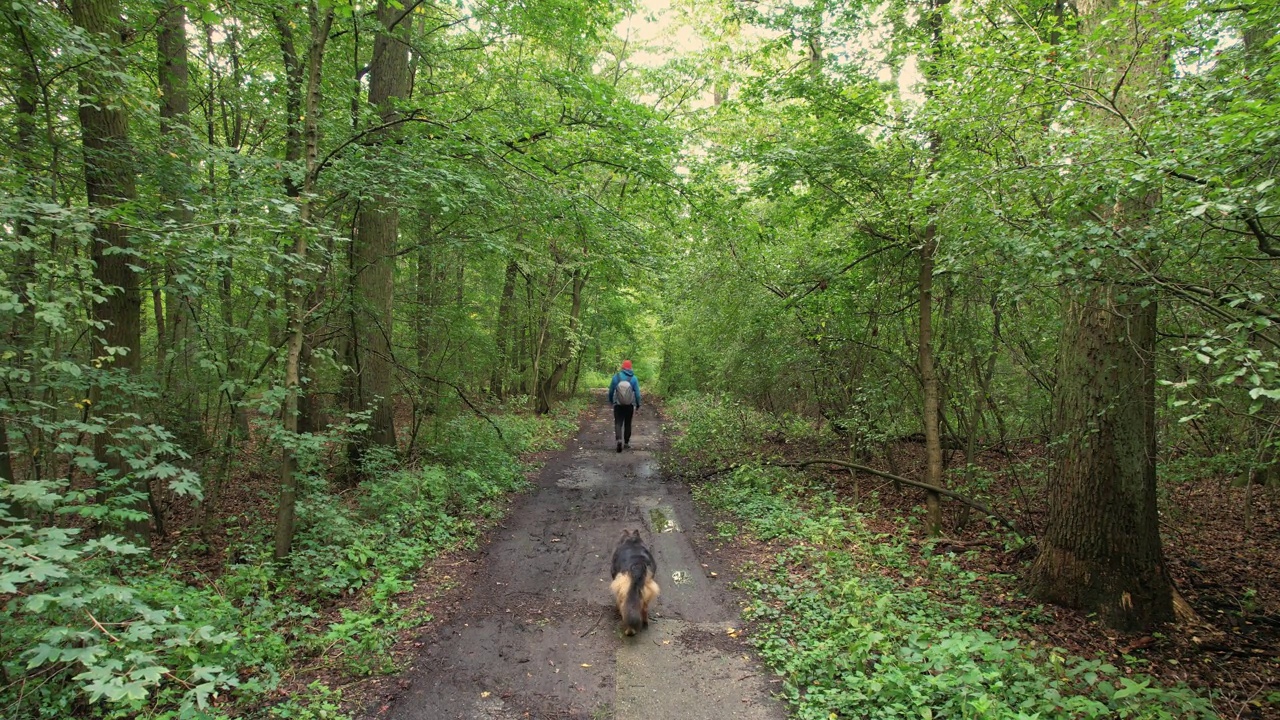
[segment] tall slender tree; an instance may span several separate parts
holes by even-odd
[[[919,348],[918,361],[923,403],[922,417],[926,449],[926,482],[935,487],[940,487],[943,481],[939,379],[935,363],[933,320],[934,268],[938,245],[937,208],[931,205],[926,210],[925,224],[920,241],[919,301]],[[943,24],[945,9],[949,0],[930,0],[925,25],[929,32],[929,62],[925,66],[926,79],[930,73],[930,65],[941,61],[943,49]],[[926,491],[927,514],[926,523],[929,536],[941,535],[941,497],[936,491]],[[928,153],[926,175],[932,175],[942,152],[942,134],[934,129],[929,132]]]
[[[125,226],[117,215],[122,206],[136,199],[135,173],[126,106],[128,95],[120,50],[123,27],[119,4],[114,0],[78,0],[70,5],[75,24],[86,32],[93,60],[81,66],[79,117],[81,128],[85,190],[94,221],[91,256],[94,264],[94,278],[104,289],[105,299],[93,306],[93,315],[101,333],[97,353],[135,380],[141,365],[141,301],[136,252]],[[145,480],[137,480],[133,491],[141,498],[134,507],[136,519],[128,521],[124,530],[137,537],[149,537],[149,486]],[[129,471],[117,453],[109,452],[109,437],[105,433],[97,435],[96,454],[114,476],[125,477]],[[128,408],[130,392],[122,392],[112,399]]]
[[[273,556],[280,561],[290,554],[296,527],[296,505],[298,485],[298,462],[296,445],[299,428],[299,399],[304,368],[302,364],[307,308],[307,295],[302,289],[307,283],[308,234],[312,232],[312,199],[318,155],[319,131],[318,115],[321,97],[321,82],[324,54],[335,12],[331,4],[322,10],[315,0],[308,2],[310,35],[304,64],[298,54],[292,30],[292,20],[283,14],[275,15],[286,68],[303,68],[304,72],[286,72],[287,96],[301,98],[301,120],[290,119],[299,125],[297,136],[289,135],[285,142],[300,140],[302,167],[292,169],[295,177],[300,176],[302,181],[295,186],[301,203],[298,214],[298,225],[293,232],[292,264],[286,300],[289,316],[286,332],[285,394],[283,414],[284,445],[282,449],[280,495],[275,526]]]
[[[160,149],[157,168],[160,199],[175,236],[183,238],[194,217],[191,198],[192,176],[189,73],[186,5],[175,0],[168,0],[161,14],[157,39],[157,58],[160,93]],[[196,411],[196,390],[191,368],[193,346],[192,327],[195,310],[189,274],[180,274],[173,260],[177,247],[162,247],[161,267],[152,272],[163,271],[168,293],[154,299],[157,330],[157,364],[162,388],[172,415],[167,422],[174,424],[180,438],[191,447],[202,445],[205,441]]]
[[[38,75],[32,42],[20,19],[13,14],[5,13],[4,36],[17,51],[15,55],[17,64],[14,88],[15,133],[14,144],[17,154],[17,166],[25,185],[29,188],[37,185],[37,170],[34,155],[37,139],[36,114],[39,102]],[[24,222],[16,222],[14,229],[18,247],[15,266],[10,270],[8,277],[10,285],[7,289],[24,309],[15,319],[5,340],[6,345],[20,352],[26,347],[34,327],[28,285],[35,280],[35,257],[31,227]],[[16,481],[11,457],[7,423],[4,415],[0,414],[0,483]]]

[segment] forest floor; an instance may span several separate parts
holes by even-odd
[[[1198,614],[1200,621],[1168,626],[1152,633],[1121,633],[1106,629],[1084,614],[1035,602],[1025,595],[1020,584],[1034,553],[1006,552],[997,532],[975,512],[962,529],[958,503],[944,504],[944,541],[933,545],[920,536],[912,541],[917,559],[925,552],[953,552],[956,563],[985,579],[985,603],[1022,618],[1023,639],[1029,643],[1061,648],[1084,657],[1101,657],[1126,670],[1150,675],[1167,684],[1185,683],[1212,697],[1223,718],[1280,719],[1280,492],[1275,488],[1237,488],[1227,479],[1195,477],[1179,483],[1163,482],[1168,491],[1160,499],[1161,523],[1166,559],[1177,590]],[[981,498],[1034,534],[1043,530],[1047,510],[1044,491],[1031,468],[1044,468],[1042,445],[1027,445],[1004,452],[992,450],[977,455],[978,472],[971,488],[960,487],[957,476],[965,464],[963,452],[947,452],[949,463],[954,469],[947,482],[963,494]],[[843,500],[868,512],[870,529],[897,535],[905,519],[921,511],[924,496],[920,491],[895,492],[891,482],[864,475],[856,479],[845,469],[822,471]],[[906,440],[892,445],[892,461],[884,457],[866,459],[868,465],[906,477],[923,477],[925,457],[923,444]],[[778,442],[760,451],[792,460],[841,456],[835,448]],[[772,554],[771,548],[758,548],[759,555]]]
[[[694,544],[707,533],[684,484],[665,480],[654,455],[663,443],[661,424],[651,402],[636,416],[631,448],[618,454],[612,439],[612,413],[601,396],[584,412],[578,434],[560,451],[546,456],[530,491],[516,498],[505,517],[471,550],[435,558],[419,577],[422,611],[430,621],[407,633],[390,652],[406,670],[401,675],[367,680],[343,690],[348,704],[360,703],[365,718],[411,720],[551,718],[680,720],[777,720],[786,716],[781,704],[770,696],[776,686],[741,637],[733,570],[710,550]],[[633,638],[622,637],[618,613],[608,591],[612,551],[623,530],[638,529],[656,556],[661,594],[650,626]]]
[[[388,665],[404,669],[396,675],[353,676],[343,671],[340,657],[315,658],[284,674],[280,698],[304,693],[314,680],[341,691],[343,709],[369,720],[563,718],[783,718],[786,711],[769,695],[779,687],[745,643],[752,630],[739,619],[735,579],[767,564],[779,549],[741,536],[726,540],[714,517],[695,505],[677,467],[659,467],[656,455],[666,443],[653,401],[636,418],[632,450],[615,453],[610,409],[598,397],[581,416],[578,433],[561,450],[538,455],[529,491],[513,498],[507,512],[469,549],[456,549],[429,560],[411,591],[396,600],[419,619],[387,653]],[[1027,599],[1020,586],[1032,554],[1005,552],[1001,534],[976,514],[960,529],[958,505],[944,504],[946,541],[935,545],[917,537],[911,544],[921,563],[925,552],[954,552],[954,562],[984,578],[986,603],[1021,618],[1023,640],[1106,661],[1168,684],[1185,683],[1212,696],[1223,718],[1280,719],[1280,494],[1275,489],[1234,487],[1225,478],[1198,477],[1179,483],[1164,482],[1160,502],[1166,557],[1177,588],[1202,620],[1148,634],[1117,633],[1100,627],[1091,617]],[[1030,444],[979,453],[978,472],[968,488],[960,485],[963,452],[948,452],[950,486],[988,502],[1033,534],[1042,531],[1047,507],[1035,469],[1044,467],[1043,446]],[[634,638],[624,638],[607,588],[611,553],[621,530],[639,528],[657,556],[662,592],[651,627]],[[902,524],[924,505],[919,491],[896,492],[888,481],[815,468],[844,501],[867,512],[870,529],[898,536]],[[866,464],[907,477],[921,477],[924,460],[923,444],[902,440],[888,457],[863,458]],[[835,448],[778,440],[749,453],[791,459],[840,456]],[[338,619],[339,606],[317,617],[316,627]]]

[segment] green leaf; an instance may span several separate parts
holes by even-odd
[[[1143,691],[1149,686],[1151,680],[1145,680],[1140,683],[1127,678],[1121,678],[1120,681],[1122,688],[1115,693],[1112,697],[1117,700],[1131,697]]]
[[[24,572],[9,571],[0,575],[0,594],[8,594],[17,593],[18,585],[28,582],[28,575]]]
[[[61,649],[44,643],[41,643],[27,652],[29,656],[27,667],[29,669],[34,669],[48,662],[57,662],[61,653]]]
[[[137,668],[129,673],[130,678],[139,682],[147,684],[158,684],[163,677],[170,669],[159,665]]]

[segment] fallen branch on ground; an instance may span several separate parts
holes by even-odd
[[[791,467],[802,469],[810,465],[821,464],[831,464],[864,472],[907,485],[934,492],[953,499],[985,514],[999,522],[1021,538],[1025,537],[1013,522],[998,512],[984,504],[944,488],[898,476],[866,466],[835,459],[817,458],[793,463],[775,463],[780,467]]]
[[[762,462],[761,466],[784,467],[798,469],[817,464],[828,464],[840,466],[867,473],[910,486],[934,492],[950,498],[981,512],[994,519],[1013,532],[1020,538],[1026,539],[1028,536],[1021,532],[1013,521],[986,505],[950,490],[919,481],[905,478],[869,467],[841,460],[819,458],[789,463]],[[698,475],[696,479],[703,480],[737,469],[742,464],[735,464]]]

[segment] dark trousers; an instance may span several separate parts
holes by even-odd
[[[629,444],[631,433],[633,413],[635,409],[633,405],[613,405],[615,433],[615,440],[622,440],[625,444]]]

